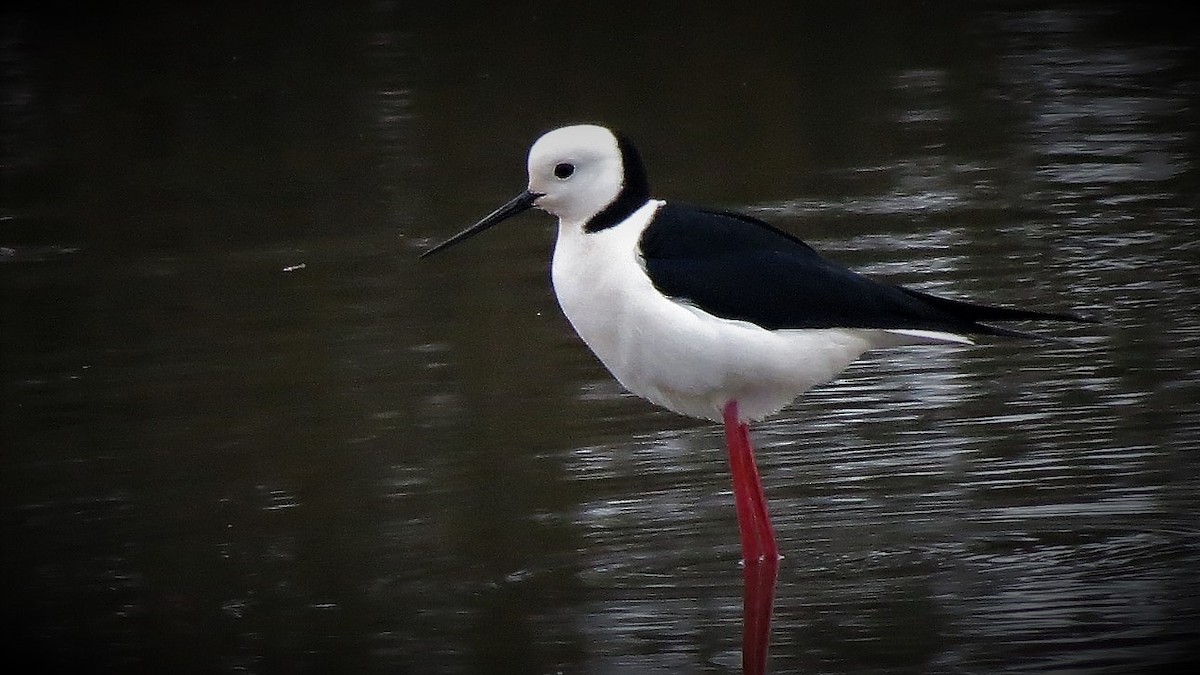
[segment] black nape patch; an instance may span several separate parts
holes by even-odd
[[[594,233],[616,225],[626,219],[650,199],[650,191],[645,169],[639,153],[630,141],[623,134],[615,133],[622,161],[623,179],[622,186],[616,198],[586,223],[584,227],[585,232]]]

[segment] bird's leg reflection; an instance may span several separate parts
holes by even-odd
[[[767,658],[769,649],[770,627],[779,560],[775,555],[768,558],[745,562],[744,569],[743,629],[742,659],[744,675],[762,675],[766,673]]]

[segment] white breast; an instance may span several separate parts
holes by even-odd
[[[621,224],[595,233],[585,233],[580,224],[560,222],[552,266],[552,279],[560,306],[579,335],[610,371],[630,391],[680,414],[720,421],[724,404],[736,399],[745,420],[755,420],[779,410],[809,388],[828,381],[869,348],[899,342],[882,331],[849,329],[793,330],[770,331],[746,322],[721,319],[692,306],[664,297],[653,286],[639,260],[637,245],[641,232],[663,202],[650,201]]]

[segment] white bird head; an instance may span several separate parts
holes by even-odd
[[[556,129],[540,137],[532,147],[528,155],[529,191],[541,195],[533,204],[569,223],[579,223],[587,221],[616,199],[625,181],[621,152],[616,135],[607,128],[593,125],[576,125]]]
[[[529,178],[527,190],[465,230],[424,252],[422,258],[464,240],[530,208],[536,207],[555,215],[564,223],[581,225],[586,231],[598,231],[617,223],[641,206],[650,198],[644,169],[636,149],[621,136],[604,127],[595,125],[573,125],[552,130],[539,138],[530,149],[527,163]]]

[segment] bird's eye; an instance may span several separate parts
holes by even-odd
[[[554,167],[553,172],[555,177],[561,179],[569,178],[575,172],[575,165],[568,163],[559,163]]]

